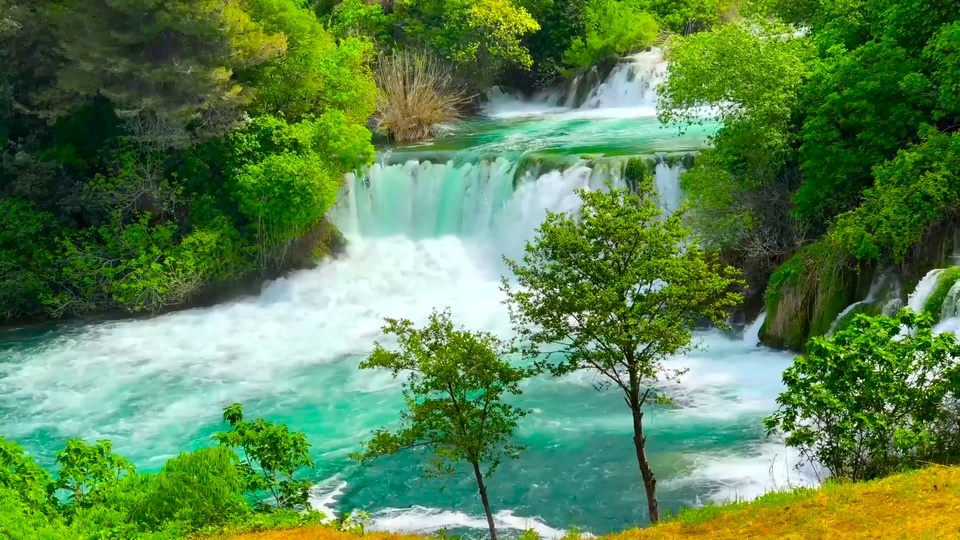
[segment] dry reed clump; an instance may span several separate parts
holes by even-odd
[[[439,125],[456,121],[461,117],[460,110],[471,100],[463,86],[457,83],[453,68],[442,60],[424,51],[401,51],[380,57],[374,76],[381,93],[375,117],[376,129],[398,142],[418,141],[431,137]]]

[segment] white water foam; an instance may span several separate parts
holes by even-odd
[[[335,520],[339,515],[333,506],[342,495],[347,485],[346,481],[340,479],[340,475],[334,475],[334,476],[316,484],[311,488],[308,501],[310,507],[323,513],[325,517],[324,522],[330,522]]]
[[[372,516],[375,530],[403,533],[433,533],[441,530],[468,529],[486,530],[488,526],[485,516],[475,516],[462,512],[415,506],[407,509],[391,508],[383,509]],[[514,515],[513,511],[505,510],[494,514],[494,522],[497,529],[518,531],[533,530],[541,537],[547,539],[558,539],[563,537],[567,531],[550,527],[539,518],[528,518]]]
[[[649,51],[637,53],[623,58],[599,85],[592,89],[582,104],[576,104],[575,97],[579,92],[577,86],[587,81],[580,77],[574,78],[565,94],[557,89],[550,89],[539,92],[531,98],[523,98],[506,93],[498,88],[490,94],[484,108],[485,114],[492,117],[503,118],[560,114],[574,118],[627,118],[656,116],[656,89],[666,76],[667,64],[660,49],[654,48]]]
[[[736,454],[700,455],[690,456],[689,461],[694,465],[687,474],[663,481],[662,485],[673,488],[683,485],[710,485],[715,486],[707,496],[708,501],[715,504],[749,501],[772,491],[790,490],[802,487],[816,487],[821,481],[818,470],[812,465],[808,464],[798,469],[796,465],[800,460],[799,451],[774,442],[767,442],[748,449],[742,449]]]

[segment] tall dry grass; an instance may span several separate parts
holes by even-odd
[[[380,57],[374,76],[381,93],[375,117],[376,129],[398,142],[418,141],[434,136],[439,125],[452,123],[461,117],[461,111],[471,100],[464,87],[457,82],[453,68],[442,60],[425,51],[398,51]]]

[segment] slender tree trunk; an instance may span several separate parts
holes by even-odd
[[[476,462],[471,464],[473,465],[479,491],[486,516],[490,533],[491,540],[496,540],[497,538],[494,522],[485,485],[483,481],[483,476],[480,469],[479,463]]]
[[[657,523],[660,517],[659,506],[656,490],[656,485],[657,481],[648,461],[645,450],[645,444],[646,440],[643,431],[642,419],[643,415],[639,396],[635,395],[629,398],[633,416],[634,438],[634,443],[639,467],[646,492],[648,504],[648,509],[651,523]]]

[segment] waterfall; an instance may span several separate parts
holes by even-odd
[[[654,111],[656,104],[656,88],[666,78],[667,64],[660,49],[654,48],[647,51],[628,56],[622,59],[601,84],[594,89],[579,107],[588,109],[607,108],[646,108]]]
[[[529,98],[520,97],[506,92],[496,86],[488,95],[488,101],[485,108],[488,115],[502,117],[576,111],[586,112],[599,109],[619,109],[622,114],[632,116],[655,116],[657,86],[665,79],[668,65],[659,47],[623,57],[602,81],[595,67],[577,75],[561,89],[554,88],[542,90]]]
[[[401,235],[416,239],[430,238],[448,235],[497,241],[508,244],[524,239],[546,218],[546,211],[574,211],[580,204],[574,189],[602,189],[608,180],[616,187],[626,187],[623,171],[629,158],[606,158],[565,163],[537,163],[530,160],[495,157],[468,162],[449,161],[440,162],[412,159],[403,163],[378,163],[357,174],[348,174],[338,203],[331,213],[332,220],[347,235],[373,237]],[[684,169],[682,164],[672,164],[661,158],[653,166],[659,206],[668,213],[678,209],[681,197],[679,179]]]
[[[918,313],[922,311],[926,302],[936,289],[940,276],[944,271],[944,269],[934,269],[926,274],[917,285],[914,291],[908,296],[907,307]]]
[[[876,275],[870,285],[867,296],[862,300],[853,303],[840,312],[831,325],[826,336],[832,336],[836,331],[843,320],[858,308],[876,304],[883,302],[880,310],[883,315],[888,316],[894,315],[901,305],[899,279],[894,269],[888,269]]]
[[[764,312],[759,315],[755,321],[745,328],[743,336],[743,341],[750,346],[757,346],[760,342],[759,334],[766,318],[766,313]]]

